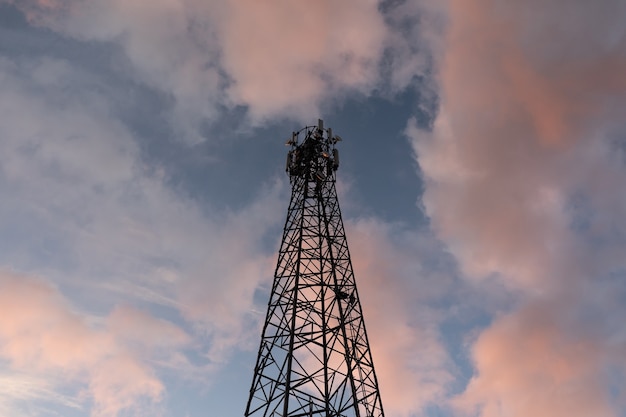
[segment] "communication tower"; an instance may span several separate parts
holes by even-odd
[[[308,126],[293,134],[287,143],[290,147],[287,157],[286,168],[292,188],[291,197],[266,317],[249,397],[244,417],[384,417],[381,400],[349,253],[335,186],[339,155],[335,145],[342,139],[323,127],[323,121],[319,120],[317,126]]]

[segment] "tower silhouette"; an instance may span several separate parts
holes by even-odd
[[[286,170],[290,178],[292,191],[277,264],[248,402],[245,417],[384,417],[381,400],[349,253],[335,186],[339,155],[335,145],[342,138],[333,135],[331,129],[325,129],[320,119],[317,126],[308,126],[293,134],[287,145],[292,146],[287,156]],[[303,142],[299,143],[300,136],[304,136]]]

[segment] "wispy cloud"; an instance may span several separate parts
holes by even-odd
[[[19,417],[27,413],[37,415],[36,409],[46,410],[46,404],[60,404],[69,409],[82,409],[82,404],[74,396],[61,393],[58,390],[59,381],[55,382],[55,378],[50,375],[40,376],[35,376],[25,372],[17,372],[5,371],[0,376],[0,387],[2,387],[2,394],[0,394],[0,411],[4,416],[11,417]]]
[[[3,313],[0,323],[0,355],[8,362],[10,370],[24,374],[23,378],[16,378],[16,395],[10,395],[12,402],[36,399],[56,402],[74,407],[92,400],[94,405],[92,416],[116,416],[121,410],[137,408],[142,397],[153,403],[160,401],[163,391],[163,385],[149,365],[125,341],[126,335],[118,333],[119,325],[96,328],[89,326],[83,317],[74,311],[61,294],[48,283],[34,278],[3,271],[0,276],[0,282]],[[187,336],[172,324],[153,319],[149,315],[128,309],[116,311],[111,319],[114,325],[118,320],[130,319],[141,322],[139,328],[151,328],[176,334],[178,339],[171,339],[172,346],[179,348],[188,343]],[[61,394],[56,394],[59,387],[66,388],[77,382],[81,384],[74,395],[82,400],[69,400]],[[151,352],[155,347],[154,340],[142,339],[144,358],[151,356]],[[19,380],[33,388],[28,396],[20,395]],[[83,384],[89,386],[85,395],[77,395],[82,389]],[[45,378],[46,384],[40,383]]]

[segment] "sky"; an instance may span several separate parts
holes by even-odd
[[[273,0],[0,0],[0,417],[155,417],[243,416],[290,193],[284,162],[290,133],[320,119],[342,137],[337,187],[386,417],[626,417],[626,43],[626,3],[622,0],[382,0]]]

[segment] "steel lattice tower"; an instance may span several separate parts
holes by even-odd
[[[245,417],[384,417],[381,400],[353,272],[335,186],[335,173],[339,165],[339,155],[334,145],[342,139],[333,135],[331,129],[324,129],[321,119],[316,126],[308,126],[293,135],[287,143],[291,148],[288,154],[286,169],[290,177],[292,192],[265,322],[249,398],[245,413]],[[300,134],[304,136],[302,143],[298,143]]]

